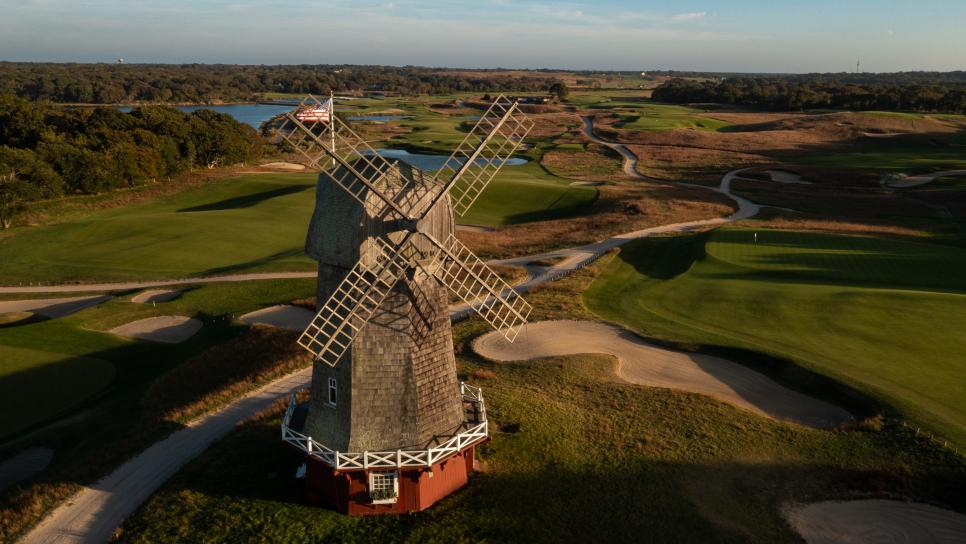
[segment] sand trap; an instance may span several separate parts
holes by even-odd
[[[145,304],[160,303],[167,302],[178,298],[181,294],[181,292],[176,290],[160,289],[152,289],[150,290],[146,290],[138,294],[131,298],[132,302]]]
[[[801,175],[792,172],[781,170],[768,170],[764,172],[769,175],[772,181],[787,184],[812,184],[809,182],[801,180]]]
[[[202,326],[202,321],[184,316],[158,316],[139,320],[111,329],[109,332],[122,336],[163,343],[179,343],[188,339],[199,331]]]
[[[495,331],[473,340],[473,349],[482,356],[499,361],[508,361],[587,353],[602,353],[616,356],[620,362],[618,373],[625,381],[643,385],[676,389],[708,395],[754,412],[781,420],[789,420],[817,427],[832,427],[854,420],[849,413],[834,405],[791,390],[744,366],[718,357],[667,350],[647,343],[634,334],[616,325],[589,321],[546,321],[526,325],[512,345],[499,332]]]
[[[858,543],[891,543],[940,544],[966,542],[966,515],[924,504],[885,500],[857,500],[853,501],[830,501],[789,508],[785,510],[785,517],[809,544]]]
[[[242,315],[239,319],[244,323],[253,324],[263,324],[289,330],[301,332],[309,325],[315,314],[305,308],[291,305],[276,305]]]
[[[292,171],[300,171],[305,170],[305,166],[301,164],[284,162],[273,162],[259,165],[264,168],[268,168],[277,170]]]
[[[966,170],[954,170],[950,171],[945,171],[928,174],[893,178],[891,177],[884,178],[884,184],[893,188],[911,188],[927,184],[939,178],[946,177],[966,177]]]
[[[51,318],[57,318],[69,315],[89,307],[97,305],[112,298],[108,295],[98,295],[94,296],[45,299],[39,299],[8,301],[0,301],[0,313],[12,313],[29,312]]]
[[[571,186],[593,186],[591,187],[601,186],[605,184],[605,182],[599,181],[576,181],[569,184]]]
[[[44,470],[54,457],[54,449],[39,447],[26,449],[0,463],[0,491],[28,478]]]

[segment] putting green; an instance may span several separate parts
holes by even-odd
[[[38,350],[0,345],[0,437],[8,436],[27,429],[61,413],[94,394],[110,383],[115,374],[114,364],[98,359],[61,354]]]
[[[966,253],[955,247],[874,238],[780,231],[757,231],[738,229],[724,229],[705,236],[642,240],[627,246],[588,290],[585,297],[590,308],[601,316],[628,324],[651,336],[696,343],[740,347],[785,358],[849,384],[888,403],[913,420],[927,424],[942,435],[966,446],[966,400],[961,393],[966,385],[966,346],[962,333],[966,324]]]

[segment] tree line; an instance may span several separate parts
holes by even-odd
[[[383,91],[410,95],[497,91],[532,92],[544,90],[559,79],[551,72],[537,72],[526,77],[484,72],[472,76],[426,68],[412,67],[335,65],[212,65],[24,63],[0,62],[0,94],[12,94],[32,100],[46,100],[63,103],[119,104],[124,103],[206,103],[254,101],[264,93],[326,94],[330,92],[365,91]]]
[[[933,83],[918,82],[898,83],[887,78],[876,77],[865,83],[856,83],[821,75],[810,77],[806,76],[774,77],[740,77],[708,80],[675,78],[667,81],[654,90],[652,96],[656,100],[673,103],[704,103],[708,102],[739,105],[768,110],[836,109],[857,110],[918,111],[966,114],[966,77],[961,81],[952,77]]]
[[[33,102],[9,95],[0,95],[0,227],[7,228],[29,202],[72,194],[93,194],[163,179],[198,166],[207,168],[253,161],[261,152],[262,140],[254,129],[236,121],[231,116],[208,110],[198,110],[188,114],[171,107],[155,106],[137,108],[127,113],[108,107],[70,109],[41,102]]]

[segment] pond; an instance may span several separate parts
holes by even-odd
[[[419,153],[412,153],[406,150],[400,149],[388,149],[382,148],[376,150],[379,154],[388,159],[396,159],[405,162],[425,171],[441,169],[450,155]],[[512,157],[506,161],[505,166],[517,166],[525,164],[529,161],[522,158]],[[484,159],[477,159],[478,163],[482,164]]]
[[[186,106],[174,106],[179,110],[188,113],[202,109],[207,109],[222,113],[228,114],[237,121],[247,124],[259,130],[261,124],[266,121],[279,114],[292,110],[293,106],[289,105],[263,104],[233,104],[231,105],[208,105]],[[121,111],[128,112],[133,108],[129,106],[119,108]]]

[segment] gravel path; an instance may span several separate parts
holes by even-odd
[[[662,387],[704,394],[762,415],[781,420],[789,420],[816,427],[829,428],[853,421],[851,414],[837,406],[796,392],[745,366],[719,357],[668,350],[649,344],[633,333],[619,326],[607,323],[587,321],[548,321],[528,324],[512,345],[497,330],[479,337],[472,344],[474,351],[485,357],[500,362],[589,353],[601,353],[615,356],[619,361],[618,375],[627,382],[654,387]]]
[[[852,501],[827,501],[787,509],[784,516],[809,544],[867,543],[882,544],[890,543],[929,544],[966,544],[966,515],[925,504],[885,500],[856,500]]]
[[[187,462],[200,454],[213,443],[227,435],[239,424],[269,407],[277,400],[309,385],[311,378],[311,367],[273,382],[233,402],[221,410],[203,416],[167,438],[156,443],[137,456],[122,465],[96,484],[85,488],[50,514],[22,540],[25,544],[76,543],[99,543],[108,541],[116,527]]]

